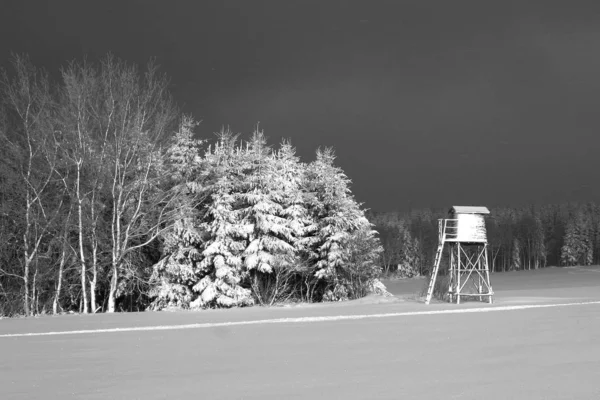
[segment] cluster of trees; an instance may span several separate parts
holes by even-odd
[[[335,300],[362,296],[372,287],[381,269],[377,265],[382,248],[365,214],[350,192],[349,180],[335,164],[332,150],[318,150],[315,162],[301,163],[288,141],[273,149],[267,145],[264,135],[257,129],[246,143],[227,130],[220,133],[215,143],[194,139],[195,120],[181,115],[168,91],[168,81],[152,63],[143,71],[109,55],[98,64],[72,62],[61,71],[61,79],[54,84],[46,72],[33,66],[25,57],[15,56],[11,72],[2,71],[0,87],[0,315],[72,311],[81,313],[168,307],[224,307],[257,303],[265,304],[293,298],[306,301]]]
[[[229,131],[222,131],[217,142],[202,151],[203,143],[192,138],[193,121],[185,120],[174,144],[168,151],[168,164],[178,191],[184,194],[178,207],[181,213],[173,229],[165,232],[162,251],[165,256],[155,267],[153,278],[153,307],[160,308],[171,306],[186,307],[238,306],[256,303],[269,304],[291,298],[306,301],[336,300],[360,297],[366,294],[381,271],[377,263],[381,249],[374,230],[350,192],[348,178],[334,163],[335,158],[332,150],[317,150],[315,161],[308,164],[301,163],[290,143],[285,141],[276,149],[269,148],[262,132],[257,129],[248,142],[242,142]]]
[[[489,258],[490,268],[496,272],[536,269],[551,266],[591,265],[600,263],[600,205],[593,203],[585,204],[561,204],[538,207],[510,208],[495,208],[486,220],[486,224],[489,247]],[[398,212],[373,213],[369,216],[380,236],[384,250],[381,255],[381,263],[386,273],[399,271],[403,275],[427,275],[433,264],[438,241],[438,219],[447,217],[447,209],[426,209],[402,213]]]

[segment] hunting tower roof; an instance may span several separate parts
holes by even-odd
[[[456,214],[490,214],[490,212],[486,207],[478,206],[453,206],[449,211],[449,213]]]

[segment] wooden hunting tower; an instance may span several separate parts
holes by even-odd
[[[484,216],[490,213],[486,207],[454,206],[449,211],[449,219],[438,219],[438,246],[435,258],[435,262],[428,288],[426,300],[426,304],[430,303],[435,288],[435,284],[445,244],[448,243],[449,249],[449,275],[448,295],[451,303],[455,298],[458,305],[462,296],[476,296],[481,300],[486,297],[488,301],[492,304],[493,291],[490,281],[487,248],[487,237]]]

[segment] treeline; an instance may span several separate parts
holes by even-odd
[[[99,64],[71,62],[61,72],[61,79],[53,83],[46,72],[32,65],[26,57],[14,57],[13,70],[1,72],[0,87],[0,315],[157,309],[168,307],[227,307],[236,305],[267,304],[285,300],[318,301],[360,297],[378,285],[380,244],[360,205],[355,201],[349,187],[350,181],[337,165],[332,150],[319,150],[313,163],[301,163],[288,141],[273,149],[258,128],[247,142],[225,130],[213,141],[194,139],[195,120],[180,113],[168,91],[169,82],[151,62],[144,71],[108,55]]]
[[[549,266],[564,266],[600,264],[600,206],[594,203],[578,204],[564,204],[515,208],[494,208],[486,219],[486,224],[489,247],[489,259],[490,267],[494,272],[537,269]],[[371,213],[369,216],[380,236],[384,250],[381,255],[381,263],[385,272],[411,276],[428,274],[433,264],[438,241],[438,218],[448,218],[448,209],[427,209],[401,213],[397,212]]]

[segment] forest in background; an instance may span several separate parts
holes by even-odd
[[[552,266],[595,265],[600,263],[600,205],[590,202],[585,204],[577,204],[573,203],[515,208],[494,208],[490,210],[491,215],[485,217],[487,233],[490,270],[496,272],[537,269]],[[448,218],[448,209],[424,209],[407,212],[370,212],[368,217],[379,233],[384,250],[381,256],[381,262],[384,273],[405,276],[427,275],[433,266],[438,240],[438,219]]]
[[[109,55],[99,62],[70,62],[60,72],[61,79],[53,82],[46,71],[31,64],[26,56],[14,56],[12,71],[1,71],[0,84],[0,316],[74,312],[82,313],[157,310],[169,307],[204,308],[273,304],[288,301],[318,302],[350,299],[383,289],[378,281],[381,245],[360,204],[352,196],[349,179],[336,164],[332,149],[318,149],[312,163],[301,162],[290,142],[285,141],[273,148],[258,127],[247,141],[225,129],[211,139],[196,139],[194,118],[182,114],[168,91],[169,81],[152,62],[143,70]]]

